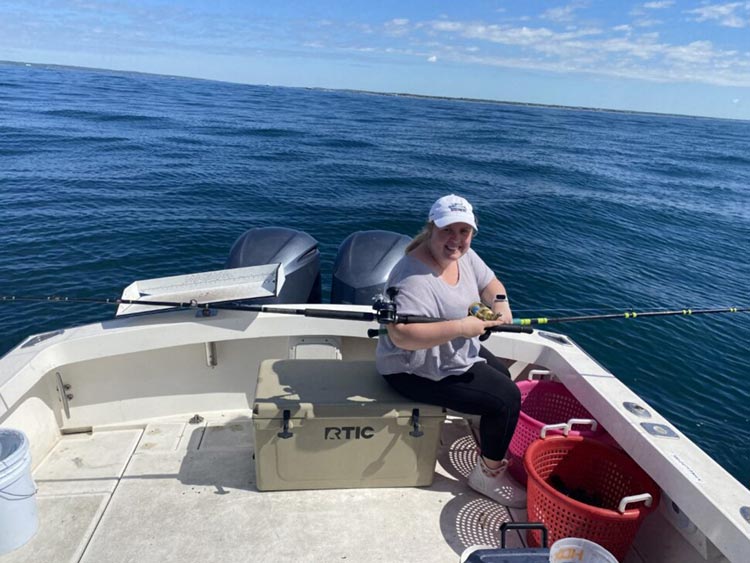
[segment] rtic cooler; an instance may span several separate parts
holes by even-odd
[[[294,360],[265,360],[260,367],[253,412],[256,478],[258,490],[272,490],[425,486],[432,484],[441,425],[446,415],[441,407],[412,402],[393,390],[376,370],[374,362],[312,359]]]

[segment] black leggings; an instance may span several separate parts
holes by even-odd
[[[482,347],[479,354],[488,363],[476,363],[467,372],[435,381],[409,373],[400,373],[383,375],[389,384],[403,395],[412,400],[437,405],[467,414],[480,415],[480,446],[482,455],[488,459],[498,461],[503,459],[517,424],[521,403],[520,390],[510,378],[510,372],[495,356]]]

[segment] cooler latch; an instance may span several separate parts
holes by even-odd
[[[412,411],[411,423],[413,428],[409,435],[416,437],[420,437],[424,435],[424,431],[421,431],[421,426],[419,420],[419,409],[415,407]]]
[[[276,434],[279,438],[286,439],[292,437],[293,433],[289,431],[290,427],[290,417],[291,415],[290,410],[286,409],[283,412],[283,422],[282,431]]]

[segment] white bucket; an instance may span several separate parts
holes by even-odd
[[[550,548],[550,563],[618,563],[617,559],[607,550],[603,547],[596,543],[582,538],[565,538],[555,541]]]
[[[33,537],[38,527],[38,519],[35,495],[36,488],[31,475],[31,458],[28,439],[22,432],[12,429],[0,428],[0,555],[7,553],[23,545]]]

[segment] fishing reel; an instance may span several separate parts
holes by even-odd
[[[470,305],[468,309],[468,315],[477,317],[482,320],[487,321],[496,320],[501,318],[502,314],[493,312],[488,306],[480,302],[475,302]],[[532,333],[534,330],[526,326],[520,326],[509,324],[504,324],[485,330],[483,334],[478,337],[481,342],[486,341],[490,336],[492,332]]]
[[[484,304],[480,302],[475,302],[470,305],[468,309],[468,316],[474,316],[485,321],[498,319],[500,315],[494,312]],[[483,334],[479,336],[479,341],[485,341],[490,337],[491,329],[486,329]]]
[[[398,319],[397,309],[394,300],[398,292],[398,288],[392,287],[386,288],[386,295],[379,294],[374,298],[373,309],[375,312],[375,320],[382,325],[396,323]],[[367,334],[369,338],[379,337],[381,333],[385,334],[385,330],[381,325],[380,329],[368,329]]]
[[[501,317],[501,314],[493,312],[488,306],[480,302],[475,302],[470,305],[468,309],[468,315],[476,317],[486,321],[489,320],[496,320]]]
[[[391,324],[397,322],[398,316],[396,306],[394,300],[399,290],[395,287],[390,287],[386,289],[386,294],[385,296],[381,294],[377,296],[373,304],[373,308],[376,313],[376,319],[379,324]]]

